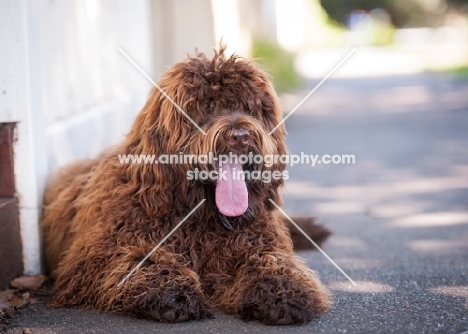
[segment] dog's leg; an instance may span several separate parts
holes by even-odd
[[[242,289],[241,297],[238,301],[236,313],[245,320],[260,320],[269,325],[305,323],[311,320],[316,316],[325,312],[331,304],[328,290],[322,284],[316,274],[312,272],[293,254],[286,254],[278,252],[272,252],[252,256],[242,267],[233,288]]]
[[[269,325],[305,323],[311,320],[316,316],[325,312],[331,305],[330,294],[320,281],[317,275],[307,267],[299,257],[293,253],[291,244],[284,226],[278,221],[276,222],[258,224],[249,231],[240,232],[235,238],[239,245],[242,241],[245,246],[238,250],[237,263],[233,263],[233,251],[229,249],[231,256],[219,254],[216,261],[229,261],[231,267],[236,268],[232,274],[232,278],[224,286],[220,276],[209,291],[215,291],[213,299],[221,308],[228,312],[237,314],[245,320],[260,320]]]
[[[213,317],[200,286],[199,276],[185,265],[183,258],[162,249],[156,251],[126,280],[119,287],[118,285],[127,274],[151,251],[151,247],[128,247],[112,250],[106,248],[105,254],[96,247],[73,245],[56,272],[55,299],[51,306],[67,306],[82,304],[96,308],[121,313],[133,313],[156,319],[163,322],[178,322],[187,320],[209,318]]]

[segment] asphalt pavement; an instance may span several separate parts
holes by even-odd
[[[31,305],[10,320],[7,333],[21,333],[25,327],[33,333],[320,333],[462,333],[468,330],[468,82],[437,74],[421,74],[362,78],[330,79],[286,121],[288,132],[287,144],[291,154],[353,154],[356,160],[354,165],[318,164],[314,167],[305,165],[289,167],[290,178],[284,192],[285,210],[296,215],[314,215],[335,233],[324,246],[324,250],[349,276],[358,286],[353,285],[320,252],[306,251],[300,253],[311,268],[317,271],[334,296],[334,306],[328,313],[307,325],[270,327],[257,322],[244,322],[230,315],[217,312],[216,319],[175,324],[162,324],[154,321],[76,308],[48,309],[42,304]],[[301,100],[318,81],[310,81],[303,90],[284,97],[285,112]]]

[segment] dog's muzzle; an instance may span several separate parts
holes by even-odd
[[[247,148],[249,144],[250,134],[249,130],[243,129],[238,129],[234,131],[231,137],[232,138],[229,138],[227,142],[229,146],[237,150],[243,150]]]

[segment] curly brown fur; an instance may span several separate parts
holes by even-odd
[[[46,262],[55,279],[55,306],[84,305],[88,307],[123,313],[129,312],[168,322],[210,318],[214,308],[239,315],[242,319],[258,319],[267,324],[305,323],[331,306],[329,293],[317,277],[293,252],[292,243],[282,217],[269,200],[282,204],[278,189],[284,184],[282,179],[268,183],[252,180],[246,181],[249,199],[247,212],[237,217],[227,217],[219,212],[215,199],[216,183],[187,179],[185,171],[196,166],[189,164],[120,164],[117,154],[155,154],[202,153],[252,152],[260,154],[285,154],[284,127],[279,127],[271,136],[267,134],[282,120],[276,95],[266,74],[249,61],[236,56],[226,57],[222,47],[210,61],[202,52],[174,66],[160,79],[159,85],[208,135],[201,134],[157,88],[152,90],[146,103],[123,142],[103,154],[99,159],[78,162],[60,171],[50,183],[45,195],[43,224]],[[207,200],[119,288],[118,283],[203,199]],[[247,148],[230,147],[229,141],[235,129],[249,130],[251,136]],[[279,163],[271,167],[259,166],[255,168],[284,171],[285,166]],[[195,167],[212,170],[218,167],[214,164]]]

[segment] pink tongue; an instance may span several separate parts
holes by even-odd
[[[246,184],[242,177],[242,166],[238,163],[228,163],[230,164],[225,164],[220,168],[217,182],[215,195],[216,199],[216,204],[219,210],[223,215],[231,217],[239,216],[246,212],[248,205],[248,193]]]

